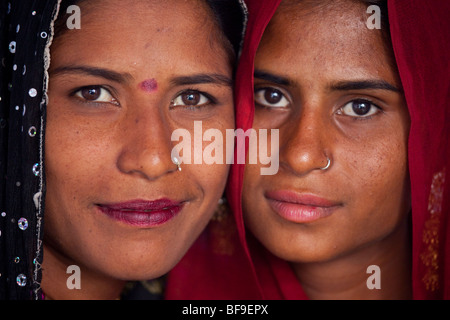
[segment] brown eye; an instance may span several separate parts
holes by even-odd
[[[205,94],[200,93],[202,92],[192,90],[188,90],[179,94],[176,98],[172,100],[171,105],[174,106],[200,107],[207,105],[213,102],[210,98],[205,96]]]
[[[347,116],[356,117],[362,118],[371,116],[375,114],[380,111],[380,108],[378,107],[370,101],[363,99],[357,99],[349,102],[340,109],[340,113],[347,115]]]
[[[289,106],[289,102],[285,96],[280,90],[273,88],[268,88],[256,89],[254,99],[257,104],[264,107],[281,108]]]
[[[89,87],[84,87],[79,90],[75,92],[75,96],[87,102],[106,103],[111,103],[115,105],[118,105],[118,103],[112,95],[108,90],[100,86],[87,86]]]
[[[269,103],[271,104],[275,104],[281,101],[281,100],[283,96],[281,92],[278,90],[274,89],[268,90],[265,90],[264,95],[265,100]]]
[[[355,114],[360,115],[365,115],[370,111],[371,107],[371,103],[367,101],[361,100],[354,100],[352,104],[352,108]]]
[[[181,95],[182,102],[186,105],[189,106],[194,106],[198,104],[200,102],[201,96],[199,93],[195,92],[188,92],[190,93],[185,93]]]
[[[89,87],[81,90],[81,95],[84,99],[89,100],[96,100],[100,97],[101,93],[101,88],[99,87]]]

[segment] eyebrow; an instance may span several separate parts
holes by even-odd
[[[289,86],[293,83],[289,79],[281,76],[275,75],[265,71],[259,70],[255,70],[254,73],[254,77],[263,80],[271,82],[280,85]]]
[[[357,90],[370,89],[387,90],[395,92],[401,92],[401,90],[393,85],[392,85],[386,81],[382,80],[363,80],[359,81],[341,81],[331,84],[328,88],[334,91],[344,91]]]
[[[233,86],[233,82],[231,78],[225,76],[220,74],[197,74],[189,76],[181,76],[171,79],[171,83],[176,86],[188,85],[199,84],[213,84],[229,86]]]
[[[387,90],[399,93],[401,90],[393,85],[384,80],[377,80],[359,80],[339,81],[329,85],[327,89],[334,91],[344,91],[357,90],[370,89]],[[265,71],[259,70],[255,70],[254,77],[271,82],[275,84],[287,86],[293,86],[293,81],[288,78],[273,74]]]
[[[69,66],[64,66],[49,70],[51,75],[62,74],[66,73],[83,74],[91,76],[99,77],[119,83],[125,83],[134,77],[128,73],[120,73],[109,69],[86,66],[77,66],[71,65]],[[223,85],[231,87],[233,86],[233,80],[230,78],[220,74],[194,74],[196,75],[175,77],[170,81],[174,85],[188,85],[208,83]]]
[[[86,66],[77,66],[72,65],[68,66],[64,66],[55,68],[50,70],[50,74],[54,75],[57,74],[63,74],[68,73],[81,74],[98,77],[104,78],[104,79],[119,83],[124,83],[128,81],[133,78],[131,74],[127,73],[120,73],[112,70],[101,68]]]

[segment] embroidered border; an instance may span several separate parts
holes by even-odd
[[[425,245],[425,250],[420,254],[420,258],[426,269],[425,275],[423,276],[422,280],[425,286],[426,290],[435,291],[439,289],[439,233],[442,211],[443,194],[446,172],[446,168],[442,168],[444,169],[434,174],[432,181],[428,203],[428,209],[430,216],[425,223],[422,240]]]

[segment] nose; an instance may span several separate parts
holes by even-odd
[[[329,140],[330,131],[327,127],[326,117],[318,110],[304,108],[298,116],[293,118],[287,123],[280,128],[281,141],[280,142],[280,167],[285,169],[299,176],[304,175],[316,170],[321,171],[329,168],[331,157],[331,151],[329,148]]]
[[[169,173],[176,172],[178,168],[171,158],[171,152],[172,146],[170,125],[166,115],[158,110],[149,111],[149,107],[141,112],[134,112],[128,116],[123,125],[122,147],[117,159],[117,166],[120,171],[126,174],[137,175],[149,180],[155,180]]]

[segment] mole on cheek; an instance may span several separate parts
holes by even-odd
[[[148,93],[156,91],[158,86],[157,85],[157,81],[154,79],[149,79],[144,81],[139,84],[139,88]]]

